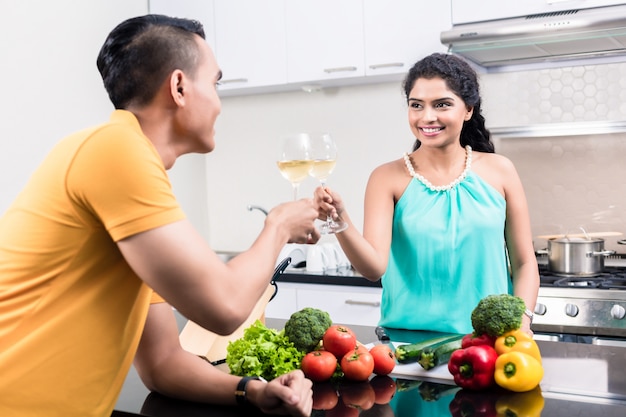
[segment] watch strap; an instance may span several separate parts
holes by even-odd
[[[266,382],[262,377],[256,376],[245,376],[240,379],[237,385],[235,392],[235,398],[238,405],[243,405],[247,404],[247,393],[246,389],[247,385],[250,380],[258,380]]]

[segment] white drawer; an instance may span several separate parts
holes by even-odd
[[[297,305],[299,310],[305,307],[312,307],[327,311],[330,315],[334,323],[349,325],[363,325],[374,326],[378,323],[380,316],[381,288],[359,287],[352,287],[312,285],[305,288],[298,288],[297,293]]]
[[[290,317],[298,308],[296,301],[296,288],[286,288],[285,284],[279,282],[278,291],[274,299],[271,300],[266,307],[265,314],[266,317],[270,318],[289,319]]]

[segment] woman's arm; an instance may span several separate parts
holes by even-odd
[[[363,235],[354,226],[339,194],[328,188],[317,187],[315,194],[320,216],[324,218],[328,211],[333,212],[349,225],[348,229],[336,235],[337,239],[346,255],[356,270],[367,279],[373,281],[379,280],[386,270],[387,266],[392,234],[392,226],[395,202],[394,191],[390,178],[398,171],[393,162],[382,166],[373,171],[369,179],[365,194]]]
[[[529,212],[526,198],[522,183],[511,161],[505,160],[505,185],[504,189],[507,205],[505,235],[510,259],[514,294],[522,298],[530,312],[534,311],[540,282],[536,257],[532,243],[532,237]],[[524,315],[523,320],[523,328],[530,333],[530,318]]]

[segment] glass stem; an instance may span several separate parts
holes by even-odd
[[[298,198],[298,195],[299,183],[294,183],[293,185],[292,183],[293,189],[293,198],[295,202]]]
[[[333,220],[329,212],[327,215],[326,224],[329,225],[333,222]],[[325,181],[320,181],[321,185],[321,186],[325,191],[326,185]]]

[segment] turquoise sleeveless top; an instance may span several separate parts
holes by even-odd
[[[506,251],[504,231],[506,212],[506,201],[500,193],[470,170],[459,184],[448,190],[435,192],[414,177],[395,206],[392,230],[392,240],[387,269],[382,278],[382,296],[380,325],[392,328],[416,330],[426,330],[465,334],[472,331],[471,313],[481,298],[491,294],[511,293],[512,288]]]

